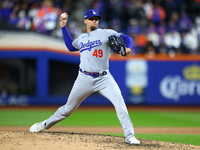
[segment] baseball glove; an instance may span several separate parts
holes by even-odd
[[[121,37],[121,36],[112,35],[108,37],[108,42],[111,49],[112,50],[116,53],[119,54],[123,55],[121,56],[126,56],[126,46],[122,38]]]

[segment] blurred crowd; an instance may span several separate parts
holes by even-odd
[[[99,24],[99,28],[111,28],[117,31],[127,34],[133,38],[133,49],[132,54],[138,54],[142,53],[155,54],[200,54],[200,0],[5,0],[0,3],[1,8],[0,13],[0,20],[24,29],[29,30],[48,35],[58,38],[62,38],[62,34],[59,25],[59,17],[62,12],[67,12],[69,15],[68,27],[71,35],[75,38],[85,30],[83,22],[83,13],[88,9],[94,9],[98,11],[102,17]]]

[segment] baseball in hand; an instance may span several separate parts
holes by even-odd
[[[64,20],[67,16],[65,15],[67,14],[62,13],[61,16]]]

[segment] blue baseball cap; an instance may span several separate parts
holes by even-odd
[[[100,20],[101,17],[98,13],[98,12],[92,9],[88,10],[87,10],[84,15],[84,19],[87,19],[93,17],[98,17]]]

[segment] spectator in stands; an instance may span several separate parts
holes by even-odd
[[[137,1],[136,3],[137,5],[135,6],[137,6],[134,13],[132,15],[131,13],[131,18],[133,18],[137,20],[138,21],[138,25],[139,25],[141,29],[145,29],[145,28],[147,25],[148,21],[145,10],[144,10],[143,6],[143,2],[141,1]]]
[[[181,42],[181,36],[179,32],[174,28],[171,28],[167,34],[166,32],[166,35],[164,37],[164,42],[168,50],[168,53],[173,53],[173,54],[178,52],[179,53]]]
[[[4,83],[0,80],[0,84],[1,82],[0,87],[0,98],[4,98],[8,96],[8,90],[6,84]]]
[[[36,26],[35,28],[35,20],[34,19],[37,15],[39,8],[39,6],[35,3],[34,3],[30,5],[30,8],[27,13],[29,18],[30,18],[31,22],[31,30],[35,30]]]
[[[179,27],[178,23],[174,22],[176,21],[172,19],[170,19],[166,27],[166,31],[169,32],[173,29],[174,30],[179,31]]]
[[[189,17],[186,13],[187,12],[183,12],[183,10],[180,14],[178,22],[179,28],[180,33],[182,31],[189,31],[191,29],[192,25],[191,19]]]
[[[200,11],[197,16],[195,18],[195,25],[197,32],[198,44],[198,48],[197,52],[200,53]]]
[[[26,16],[26,14],[24,10],[21,10],[18,15],[18,21],[16,25],[17,25],[17,27],[23,28],[27,30],[29,30],[31,27],[31,23],[30,19]]]
[[[145,31],[141,32],[137,35],[135,39],[137,46],[140,51],[140,53],[145,53],[146,51],[146,47],[149,41],[148,40],[145,33],[143,32]]]
[[[146,34],[148,41],[152,43],[151,46],[152,47],[154,48],[157,53],[159,49],[158,49],[160,45],[160,37],[156,30],[155,25],[154,27],[154,23],[150,23],[152,24],[152,27],[150,28],[148,28],[147,32],[147,36]]]
[[[159,54],[166,55],[168,54],[167,48],[164,43],[160,43],[159,50]]]
[[[161,3],[157,2],[154,4],[153,12],[152,13],[152,17],[151,15],[150,20],[156,23],[156,25],[159,25],[161,21],[162,22],[166,17],[166,13],[164,9],[160,4]]]
[[[167,54],[167,48],[164,41],[166,33],[167,33],[167,26],[165,21],[162,21],[159,26],[156,27],[156,30],[159,35],[159,42],[158,53],[163,54]]]
[[[19,20],[17,16],[15,11],[13,11],[10,15],[10,17],[9,17],[7,22],[10,24],[17,25],[18,24],[18,20]]]
[[[152,42],[150,41],[149,41],[146,46],[145,49],[146,52],[144,53],[147,53],[149,57],[151,57],[155,55],[156,54],[156,50]]]
[[[185,1],[187,0],[161,0],[161,4],[165,10],[166,14],[166,16],[165,21],[168,22],[175,13],[179,14],[180,10],[184,10],[185,9],[187,4],[186,3]]]
[[[132,18],[129,20],[129,26],[127,28],[127,32],[129,35],[134,34],[139,34],[141,30],[138,24],[138,21],[136,19]]]
[[[2,8],[0,10],[0,15],[2,20],[3,18],[3,21],[7,21],[9,17],[12,12],[12,8],[14,3],[13,4],[12,0],[5,0],[2,4]]]
[[[35,29],[37,32],[51,35],[52,31],[56,28],[58,17],[60,14],[61,10],[58,8],[53,7],[53,5],[52,1],[45,0],[42,4],[40,8],[38,9],[37,14],[33,19],[33,25]]]
[[[182,35],[182,40],[181,47],[182,45],[181,50],[184,52],[182,53],[195,54],[197,53],[198,45],[198,35],[196,31],[196,29],[191,29],[189,32],[185,31],[183,31],[181,35]],[[184,50],[186,51],[183,51]]]
[[[127,31],[126,31],[128,35],[132,37],[133,41],[133,49],[131,53],[134,54],[140,53],[140,50],[138,46],[137,45],[136,39],[137,35],[141,32],[141,30],[136,19],[132,18],[129,20],[129,26],[127,27]]]
[[[133,16],[131,15],[135,14],[135,12],[137,8],[137,6],[136,1],[138,0],[131,0],[128,5],[129,5],[127,9],[127,12],[129,16],[129,18],[133,18]]]
[[[152,2],[152,0],[146,0],[145,2],[144,0],[143,8],[144,8],[147,19],[149,19],[150,20],[152,15],[154,6]]]
[[[171,12],[171,16],[169,16],[169,18],[168,23],[170,20],[176,24],[178,24],[180,19],[179,16],[179,14],[175,11],[173,12]]]
[[[47,34],[50,35],[51,35],[53,31],[56,27],[58,21],[58,17],[61,13],[60,9],[58,8],[54,8],[49,12],[44,14],[43,17],[44,27],[46,31]]]
[[[160,22],[160,25],[156,27],[156,30],[160,36],[166,33],[167,31],[167,26],[165,21],[161,21],[163,22]]]

